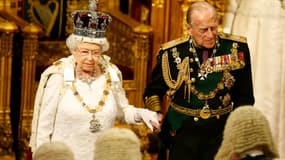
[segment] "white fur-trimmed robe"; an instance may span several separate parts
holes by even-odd
[[[74,153],[76,160],[93,160],[94,155],[95,143],[97,137],[100,132],[92,133],[89,130],[90,121],[92,118],[92,114],[85,109],[74,96],[72,91],[70,88],[71,82],[75,80],[75,84],[79,93],[83,98],[85,103],[91,106],[96,106],[102,95],[106,81],[105,75],[98,77],[90,86],[82,81],[75,79],[73,74],[74,62],[73,56],[62,59],[44,71],[41,77],[36,96],[32,126],[32,133],[30,141],[30,145],[33,153],[42,143],[49,141],[61,141],[68,145]],[[96,113],[96,117],[102,126],[101,130],[113,127],[115,119],[120,113],[124,113],[124,120],[128,123],[136,123],[137,108],[129,104],[122,86],[122,82],[121,73],[116,66],[110,63],[108,57],[104,56],[107,66],[107,71],[110,73],[112,82],[110,92],[102,110]]]

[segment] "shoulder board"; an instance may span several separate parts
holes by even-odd
[[[219,32],[219,36],[224,39],[227,39],[240,42],[246,43],[247,41],[246,37],[235,35],[221,32],[220,34]]]
[[[185,36],[178,38],[171,41],[165,43],[161,45],[161,49],[163,49],[164,50],[172,47],[185,42],[189,40],[189,36]]]

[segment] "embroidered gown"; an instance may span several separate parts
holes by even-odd
[[[93,114],[88,112],[75,96],[71,88],[71,83],[64,81],[64,76],[60,73],[53,72],[49,77],[40,101],[41,106],[38,113],[38,122],[37,126],[33,120],[32,136],[30,144],[34,153],[36,148],[44,142],[49,141],[60,141],[66,143],[71,148],[74,153],[76,160],[93,160],[94,157],[95,143],[97,137],[100,132],[91,133],[89,129]],[[96,112],[95,115],[96,119],[99,120],[102,130],[113,127],[117,116],[121,116],[120,112],[124,112],[125,117],[124,118],[127,123],[136,123],[134,118],[136,113],[135,109],[136,108],[128,104],[121,82],[117,76],[117,71],[110,67],[108,70],[111,74],[112,83],[107,97],[101,111]],[[90,86],[86,83],[76,78],[75,79],[75,86],[79,94],[83,99],[86,104],[95,108],[102,99],[103,91],[105,89],[106,81],[106,75],[104,74],[94,80]],[[34,120],[37,116],[37,109],[35,108]],[[38,92],[37,97],[40,97]]]

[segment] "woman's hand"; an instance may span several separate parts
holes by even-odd
[[[135,119],[141,119],[147,126],[147,127],[151,129],[151,131],[155,132],[156,133],[160,132],[161,123],[160,119],[163,118],[159,114],[153,111],[151,111],[147,109],[146,109],[141,108],[137,109],[137,117],[136,115]]]

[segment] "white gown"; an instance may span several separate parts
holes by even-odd
[[[285,81],[285,2],[281,0],[229,0],[228,10],[225,15],[224,24],[224,31],[227,32],[247,37],[248,42],[251,55],[253,83],[255,100],[255,106],[261,110],[267,117],[270,123],[272,129],[272,133],[282,158],[285,158]],[[284,8],[281,7],[283,2]]]
[[[75,160],[94,160],[95,142],[100,131],[113,127],[116,118],[121,117],[126,123],[133,124],[138,124],[137,115],[141,112],[142,119],[147,118],[154,120],[157,118],[156,113],[151,111],[137,108],[129,104],[122,86],[119,76],[120,73],[115,66],[108,69],[111,77],[111,86],[103,107],[102,110],[95,113],[96,120],[99,120],[101,127],[99,132],[92,133],[89,129],[92,118],[92,113],[89,113],[87,109],[83,107],[79,101],[75,96],[71,87],[71,83],[68,76],[63,76],[62,69],[63,67],[51,67],[43,73],[36,98],[33,118],[32,133],[30,141],[30,145],[34,153],[41,144],[48,141],[60,141],[66,143],[72,150],[75,156]],[[73,80],[79,94],[83,99],[86,104],[95,108],[101,99],[107,78],[105,74],[99,77],[89,85],[75,78]]]
[[[59,93],[60,87],[61,89],[62,76],[58,75],[52,75],[48,81],[46,91],[43,98],[43,104],[42,110],[44,110],[39,117],[39,124],[37,140],[37,146],[41,145],[44,142],[49,141],[49,134],[53,133],[52,134],[51,141],[59,141],[63,142],[69,146],[72,150],[75,156],[75,160],[93,160],[94,146],[98,132],[92,134],[89,129],[90,123],[89,123],[92,118],[92,114],[87,111],[79,102],[75,97],[71,89],[67,88],[57,108],[57,102],[60,98]],[[83,98],[85,103],[91,106],[96,106],[98,103],[103,92],[105,81],[105,76],[101,76],[91,84],[90,89],[88,84],[82,82],[78,80],[76,82],[77,89],[79,93]],[[103,130],[112,127],[117,114],[116,102],[112,93],[112,91],[108,96],[106,103],[101,111],[95,114],[97,120],[99,120]],[[53,126],[53,120],[55,118],[54,128]]]

